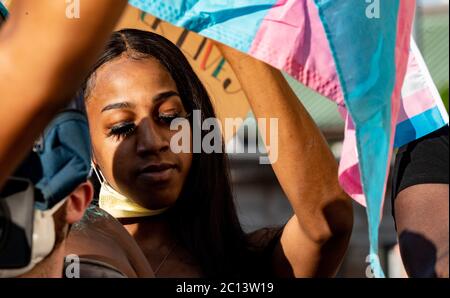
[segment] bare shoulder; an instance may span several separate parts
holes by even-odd
[[[107,212],[99,208],[94,206],[90,206],[86,211],[84,217],[78,222],[72,226],[71,230],[71,234],[88,234],[94,232],[102,235],[106,235],[112,238],[121,237],[125,237],[128,233],[118,221]]]
[[[84,258],[88,258],[106,263],[116,268],[125,275],[129,277],[153,277],[153,272],[141,250],[133,238],[117,220],[106,212],[96,207],[90,207],[81,221],[72,227],[66,245],[66,255],[70,254],[74,254]]]

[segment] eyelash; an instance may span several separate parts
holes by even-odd
[[[122,138],[128,137],[130,135],[135,131],[136,127],[134,123],[130,122],[124,122],[126,123],[121,123],[112,127],[111,128],[108,134],[108,137],[112,137],[118,140]],[[179,112],[172,114],[159,114],[158,119],[162,125],[170,125],[172,121],[180,116]]]
[[[170,125],[173,120],[179,117],[180,114],[177,112],[178,113],[169,114],[165,114],[163,113],[158,116],[160,122],[166,125]]]
[[[126,137],[130,135],[134,132],[135,128],[135,127],[134,123],[127,122],[125,123],[121,123],[112,127],[111,128],[108,134],[108,137],[113,137],[113,138],[118,140],[122,138]]]

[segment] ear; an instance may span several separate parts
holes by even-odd
[[[90,181],[81,184],[70,194],[67,202],[66,213],[66,221],[69,225],[79,221],[83,216],[87,208],[91,202],[93,198],[94,190],[93,186]]]

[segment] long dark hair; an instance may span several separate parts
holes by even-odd
[[[236,276],[243,273],[243,261],[248,259],[248,248],[245,235],[240,225],[236,212],[230,183],[227,158],[225,153],[217,153],[207,154],[203,152],[194,155],[192,165],[181,196],[169,215],[172,227],[184,247],[188,249],[200,264],[205,275],[214,277],[227,276]],[[97,69],[106,63],[126,53],[131,59],[145,59],[151,57],[157,59],[167,70],[175,81],[181,98],[187,110],[201,110],[201,122],[207,118],[216,117],[209,95],[182,52],[171,42],[158,34],[134,29],[124,29],[113,34],[108,43],[105,50],[89,74],[81,90],[83,99],[88,99],[91,85]],[[202,131],[202,137],[209,132]],[[191,121],[191,127],[196,124]]]

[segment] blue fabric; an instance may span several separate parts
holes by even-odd
[[[201,34],[212,39],[217,40],[221,42],[244,52],[248,52],[250,48],[262,21],[271,8],[276,4],[277,0],[261,0],[257,1],[251,0],[206,1],[198,0],[166,0],[162,1],[142,0],[129,0],[130,4],[157,17],[173,24]]]
[[[0,2],[0,13],[2,17],[6,19],[7,15],[8,17],[8,12],[5,6]]]
[[[398,148],[420,138],[429,134],[441,128],[447,124],[442,117],[441,112],[437,106],[402,122],[397,125],[397,131],[395,141],[395,147]]]
[[[332,50],[344,96],[345,103],[355,124],[362,182],[367,201],[367,211],[369,228],[370,250],[370,260],[375,277],[385,277],[378,259],[378,233],[386,174],[390,140],[391,108],[391,98],[396,80],[395,56],[397,25],[397,20],[399,5],[398,1],[383,1],[379,8],[381,18],[367,18],[366,11],[369,4],[364,1],[343,1],[315,0],[322,21]]]
[[[91,164],[91,150],[88,124],[84,115],[78,111],[70,110],[59,114],[49,125],[44,132],[42,142],[35,151],[38,153],[42,167],[42,176],[35,187],[42,192],[44,198],[44,202],[36,202],[36,208],[44,210],[49,209],[73,192],[79,184],[86,182],[90,174]]]

